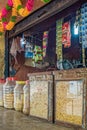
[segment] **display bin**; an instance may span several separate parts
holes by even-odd
[[[23,88],[25,84],[25,81],[16,81],[16,84],[14,90],[14,108],[17,112],[18,111],[22,112],[23,110],[23,103],[24,95]]]
[[[70,70],[62,70],[53,72],[54,78],[54,98],[54,122],[57,124],[62,124],[70,127],[71,126],[79,128],[87,128],[87,118],[86,113],[87,115],[87,69],[74,69]]]
[[[45,121],[53,122],[53,74],[52,76],[51,72],[42,72],[40,73],[28,74],[29,79],[30,83],[30,106],[29,115],[32,117],[41,119]]]

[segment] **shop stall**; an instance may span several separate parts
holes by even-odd
[[[86,118],[87,110],[86,102],[87,98],[87,68],[86,70],[87,64],[87,42],[86,44],[87,38],[87,0],[63,0],[59,1],[55,0],[49,3],[41,8],[37,10],[23,20],[16,24],[12,31],[6,32],[6,37],[7,41],[6,47],[9,49],[6,49],[6,54],[9,52],[6,56],[7,60],[5,69],[9,76],[15,76],[19,80],[25,80],[30,79],[30,88],[29,115],[35,117],[59,124],[66,124],[66,126],[72,126],[86,128],[87,126],[87,116]],[[7,61],[9,67],[7,67]]]
[[[60,2],[56,0],[52,1],[38,10],[37,10],[23,20],[16,24],[14,28],[10,31],[6,33],[6,38],[8,38],[8,40],[6,40],[6,46],[8,46],[6,50],[6,54],[7,54],[9,50],[9,56],[7,57],[5,71],[8,75],[12,76],[16,75],[19,79],[19,76],[17,75],[19,71],[25,70],[23,69],[26,68],[28,69],[26,66],[31,67],[30,70],[32,70],[31,72],[47,71],[50,70],[59,69],[63,68],[60,65],[61,62],[65,63],[67,59],[70,66],[68,69],[72,68],[72,65],[74,69],[75,68],[79,65],[84,63],[81,62],[83,61],[81,56],[82,44],[79,44],[79,40],[78,35],[74,34],[74,31],[70,31],[74,29],[74,27],[75,23],[79,24],[78,19],[79,21],[79,17],[77,20],[78,15],[76,15],[76,13],[80,7],[83,1],[78,2],[78,0],[76,1],[67,0],[63,2],[63,1]],[[77,54],[73,53],[74,51],[79,53]],[[7,61],[9,65],[9,69],[7,66]],[[84,54],[84,48],[83,50],[83,56]],[[23,76],[22,79],[25,80]],[[22,72],[23,73],[25,73],[25,72],[26,71]],[[27,78],[27,74],[26,74],[26,78]],[[64,66],[63,69],[65,69]],[[20,73],[21,76],[21,72]]]

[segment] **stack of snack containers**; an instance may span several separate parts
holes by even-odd
[[[24,88],[25,81],[16,81],[16,85],[14,89],[14,107],[16,111],[23,111],[23,86]]]
[[[6,82],[3,86],[3,93],[4,103],[4,107],[9,109],[13,109],[14,107],[14,93],[15,81],[14,77],[8,77],[6,80]]]
[[[3,84],[4,86],[5,80],[4,79],[0,79],[0,106],[4,106],[3,93]]]
[[[24,100],[23,113],[28,115],[29,113],[29,95],[30,97],[29,91],[30,89],[29,80],[27,80],[26,83],[23,88],[24,94]]]

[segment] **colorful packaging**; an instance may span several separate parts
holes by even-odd
[[[65,23],[64,23],[62,27],[62,43],[64,46],[66,48],[71,46],[71,39],[70,26],[70,22],[69,21]]]

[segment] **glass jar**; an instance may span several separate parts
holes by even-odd
[[[16,111],[23,111],[23,87],[25,83],[24,81],[16,81],[16,85],[14,89],[14,107]]]
[[[15,83],[15,79],[12,77],[8,77],[6,80],[6,82],[3,86],[3,93],[4,103],[4,107],[9,109],[13,109],[14,107],[14,91]]]
[[[29,113],[29,94],[30,96],[29,92],[30,88],[29,84],[29,80],[27,80],[26,83],[23,88],[24,94],[24,100],[23,113],[28,115]]]
[[[3,84],[4,86],[5,80],[4,79],[0,79],[0,106],[4,106],[3,93]]]

